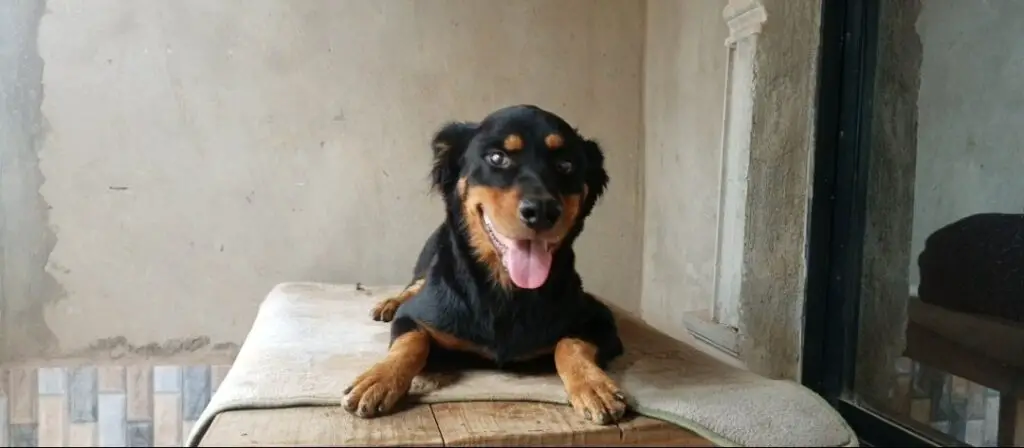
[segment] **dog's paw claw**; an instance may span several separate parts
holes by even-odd
[[[596,375],[590,379],[584,380],[568,389],[569,401],[572,407],[587,420],[602,425],[613,424],[621,420],[628,409],[626,396],[612,380],[603,375]]]
[[[383,322],[388,322],[392,321],[397,310],[401,303],[399,300],[393,298],[389,298],[381,301],[373,307],[370,314],[373,320]]]
[[[359,417],[370,418],[382,415],[391,411],[402,397],[406,395],[410,386],[409,381],[405,381],[389,369],[381,366],[375,366],[363,374],[345,389],[342,401],[342,407],[347,411]]]

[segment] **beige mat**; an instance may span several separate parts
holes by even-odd
[[[277,286],[265,300],[233,366],[190,433],[186,446],[196,446],[217,414],[229,410],[311,405],[338,406],[343,390],[354,377],[383,357],[389,340],[389,325],[371,320],[367,313],[377,300],[400,291],[401,287],[362,287],[308,283],[288,283]],[[666,337],[630,317],[618,316],[626,354],[611,364],[609,373],[634,400],[637,413],[679,424],[722,446],[858,446],[852,430],[826,402],[804,387],[791,382],[769,380],[722,363],[695,349]],[[428,403],[491,400],[520,400],[566,404],[566,394],[556,374],[527,376],[480,371],[465,374],[452,384],[414,397]]]

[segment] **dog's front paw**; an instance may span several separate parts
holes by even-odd
[[[395,298],[388,298],[377,303],[371,310],[371,316],[375,321],[388,322],[392,321],[397,310],[402,302]]]
[[[580,375],[578,380],[566,385],[569,401],[573,408],[587,420],[602,425],[617,423],[625,414],[628,408],[626,396],[615,383],[603,372],[599,370]]]
[[[382,363],[375,366],[356,378],[350,386],[343,391],[345,395],[342,401],[342,407],[347,411],[363,418],[372,418],[390,412],[401,398],[407,394],[411,385],[411,380],[404,378],[391,366]]]

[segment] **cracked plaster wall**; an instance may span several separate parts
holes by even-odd
[[[304,280],[373,284],[405,282],[421,243],[441,217],[440,200],[427,194],[430,133],[448,119],[474,119],[507,103],[534,103],[558,112],[605,145],[612,184],[579,245],[581,269],[589,288],[633,312],[639,308],[642,199],[641,103],[644,2],[582,0],[509,2],[372,0],[333,1],[51,1],[13,0],[0,3],[0,167],[2,171],[2,358],[11,361],[71,358],[97,359],[230,353],[245,336],[260,300],[277,281]]]

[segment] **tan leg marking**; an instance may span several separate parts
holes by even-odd
[[[566,338],[559,341],[555,348],[555,358],[556,370],[563,383],[572,407],[586,419],[602,425],[613,424],[621,419],[628,407],[625,396],[615,383],[596,363],[597,348],[592,344],[573,338]]]
[[[411,387],[413,379],[422,371],[426,364],[430,348],[430,337],[422,328],[400,336],[393,342],[386,357],[358,377],[345,389],[342,404],[344,409],[360,417],[369,418],[389,413],[401,398],[405,396]]]

